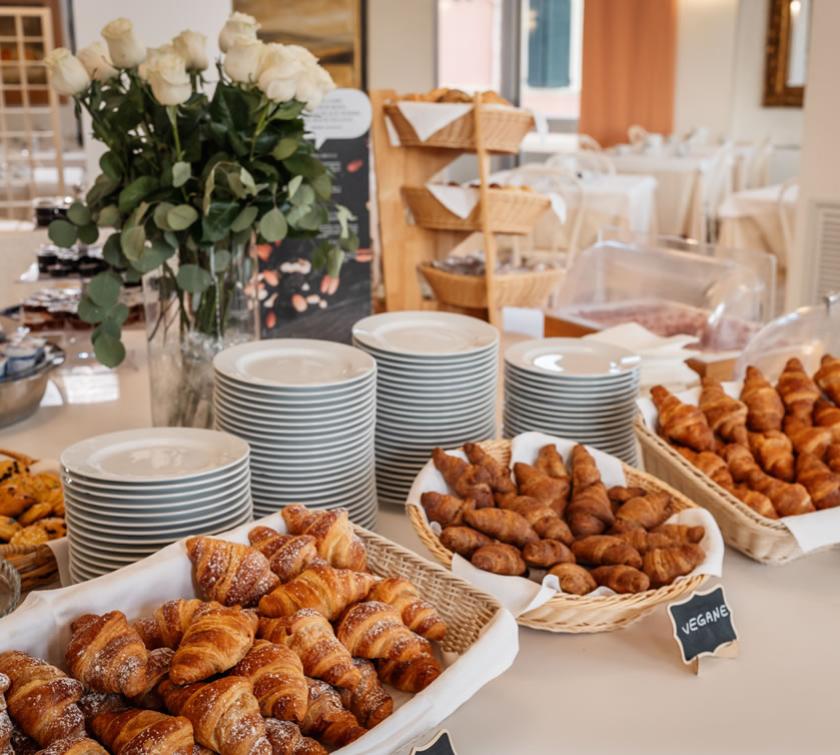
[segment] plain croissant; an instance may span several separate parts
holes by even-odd
[[[258,701],[262,714],[267,717],[274,717],[284,720],[300,722],[305,714],[308,700],[308,689],[302,663],[297,654],[284,645],[270,642],[266,640],[257,640],[249,652],[232,670],[232,674],[248,678],[253,686],[253,692]]]
[[[379,724],[393,712],[394,704],[393,699],[383,687],[373,664],[367,660],[356,658],[353,663],[360,673],[360,682],[352,689],[340,689],[339,693],[344,707],[354,714],[360,724],[369,729]]]
[[[418,589],[408,580],[394,577],[384,579],[376,583],[368,595],[367,599],[386,603],[394,607],[400,614],[403,622],[413,631],[426,639],[434,641],[443,639],[447,630],[445,623],[435,607],[426,601],[421,599]]]
[[[268,527],[259,526],[248,532],[249,543],[269,559],[269,567],[279,578],[281,582],[286,582],[295,577],[309,565],[319,558],[315,537],[311,535],[284,535]]]
[[[651,396],[659,414],[658,420],[660,432],[667,438],[673,442],[687,446],[696,451],[712,450],[714,446],[714,436],[705,416],[699,407],[694,406],[684,403],[662,386],[654,386],[651,390]]]
[[[364,735],[366,731],[351,712],[345,709],[337,692],[323,681],[309,680],[309,702],[306,716],[300,728],[307,735],[314,736],[331,747],[342,747]]]
[[[166,602],[157,608],[152,617],[145,618],[134,622],[133,626],[140,636],[149,650],[165,647],[173,650],[177,648],[187,627],[191,622],[197,609],[204,603],[197,599],[177,599]]]
[[[291,722],[268,718],[265,723],[267,737],[272,747],[272,755],[327,755],[327,750],[317,741],[302,734],[298,725]]]
[[[106,745],[116,755],[192,755],[195,747],[192,724],[186,718],[170,716],[160,712],[133,708],[119,708],[115,710],[105,710],[94,717],[91,726],[96,737]]]

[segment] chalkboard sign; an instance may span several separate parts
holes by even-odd
[[[314,142],[320,159],[333,173],[333,199],[348,208],[356,218],[349,225],[360,241],[355,255],[343,264],[339,278],[330,278],[324,270],[312,269],[311,258],[314,247],[321,241],[339,237],[340,226],[333,212],[315,240],[287,238],[275,245],[265,245],[258,248],[261,275],[260,290],[261,337],[305,337],[350,342],[352,324],[371,313],[371,247],[369,205],[369,176],[370,164],[368,135],[371,119],[370,101],[363,92],[351,89],[336,89],[329,93],[315,112],[305,117],[306,129]]]
[[[411,755],[457,755],[457,754],[451,741],[449,733],[445,730],[441,730],[430,742],[423,746],[411,749]]]
[[[722,586],[718,586],[710,591],[703,593],[696,592],[684,601],[668,605],[668,611],[674,630],[674,635],[680,647],[684,663],[697,665],[698,659],[706,655],[734,655],[737,648],[737,636],[732,617]]]

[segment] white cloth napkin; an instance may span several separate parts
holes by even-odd
[[[461,218],[466,219],[474,209],[480,198],[479,188],[472,186],[453,186],[442,184],[426,183],[426,187],[435,198],[439,202],[451,212]],[[566,216],[566,204],[562,196],[553,192],[544,195],[549,198],[551,210],[561,222],[565,222]]]
[[[473,103],[442,103],[407,101],[400,101],[396,104],[401,113],[411,125],[420,140],[425,141],[432,135],[452,122],[473,110]]]

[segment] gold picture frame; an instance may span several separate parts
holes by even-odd
[[[768,24],[765,47],[765,74],[763,98],[762,103],[764,107],[803,107],[805,86],[789,85],[789,66],[792,29],[791,0],[769,0]]]

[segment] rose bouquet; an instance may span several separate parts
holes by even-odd
[[[221,31],[218,42],[224,56],[217,64],[218,80],[209,84],[205,76],[209,63],[203,35],[187,30],[159,49],[146,49],[138,40],[128,19],[115,19],[101,30],[105,43],[95,42],[75,55],[60,47],[45,59],[53,87],[90,113],[94,137],[108,146],[100,161],[101,171],[83,201],[72,204],[66,220],[53,221],[48,232],[58,246],[96,242],[101,229],[113,229],[102,250],[110,269],[91,280],[78,310],[81,318],[95,325],[92,338],[97,359],[112,367],[125,357],[120,331],[129,311],[120,301],[121,285],[143,279],[144,287],[156,290],[159,303],[148,326],[150,335],[175,332],[181,353],[177,371],[188,374],[233,340],[255,336],[255,308],[244,306],[254,262],[249,252],[252,240],[275,243],[287,236],[314,237],[328,220],[335,220],[343,230],[338,245],[323,243],[314,247],[312,264],[336,276],[346,254],[354,252],[357,241],[348,228],[349,211],[331,202],[331,177],[305,134],[303,112],[315,109],[334,83],[308,50],[294,45],[265,44],[256,38],[258,25],[251,16],[234,12]],[[194,423],[194,407],[208,396],[207,380],[181,375],[193,397],[176,390],[173,400],[186,408],[154,419],[177,424]]]

